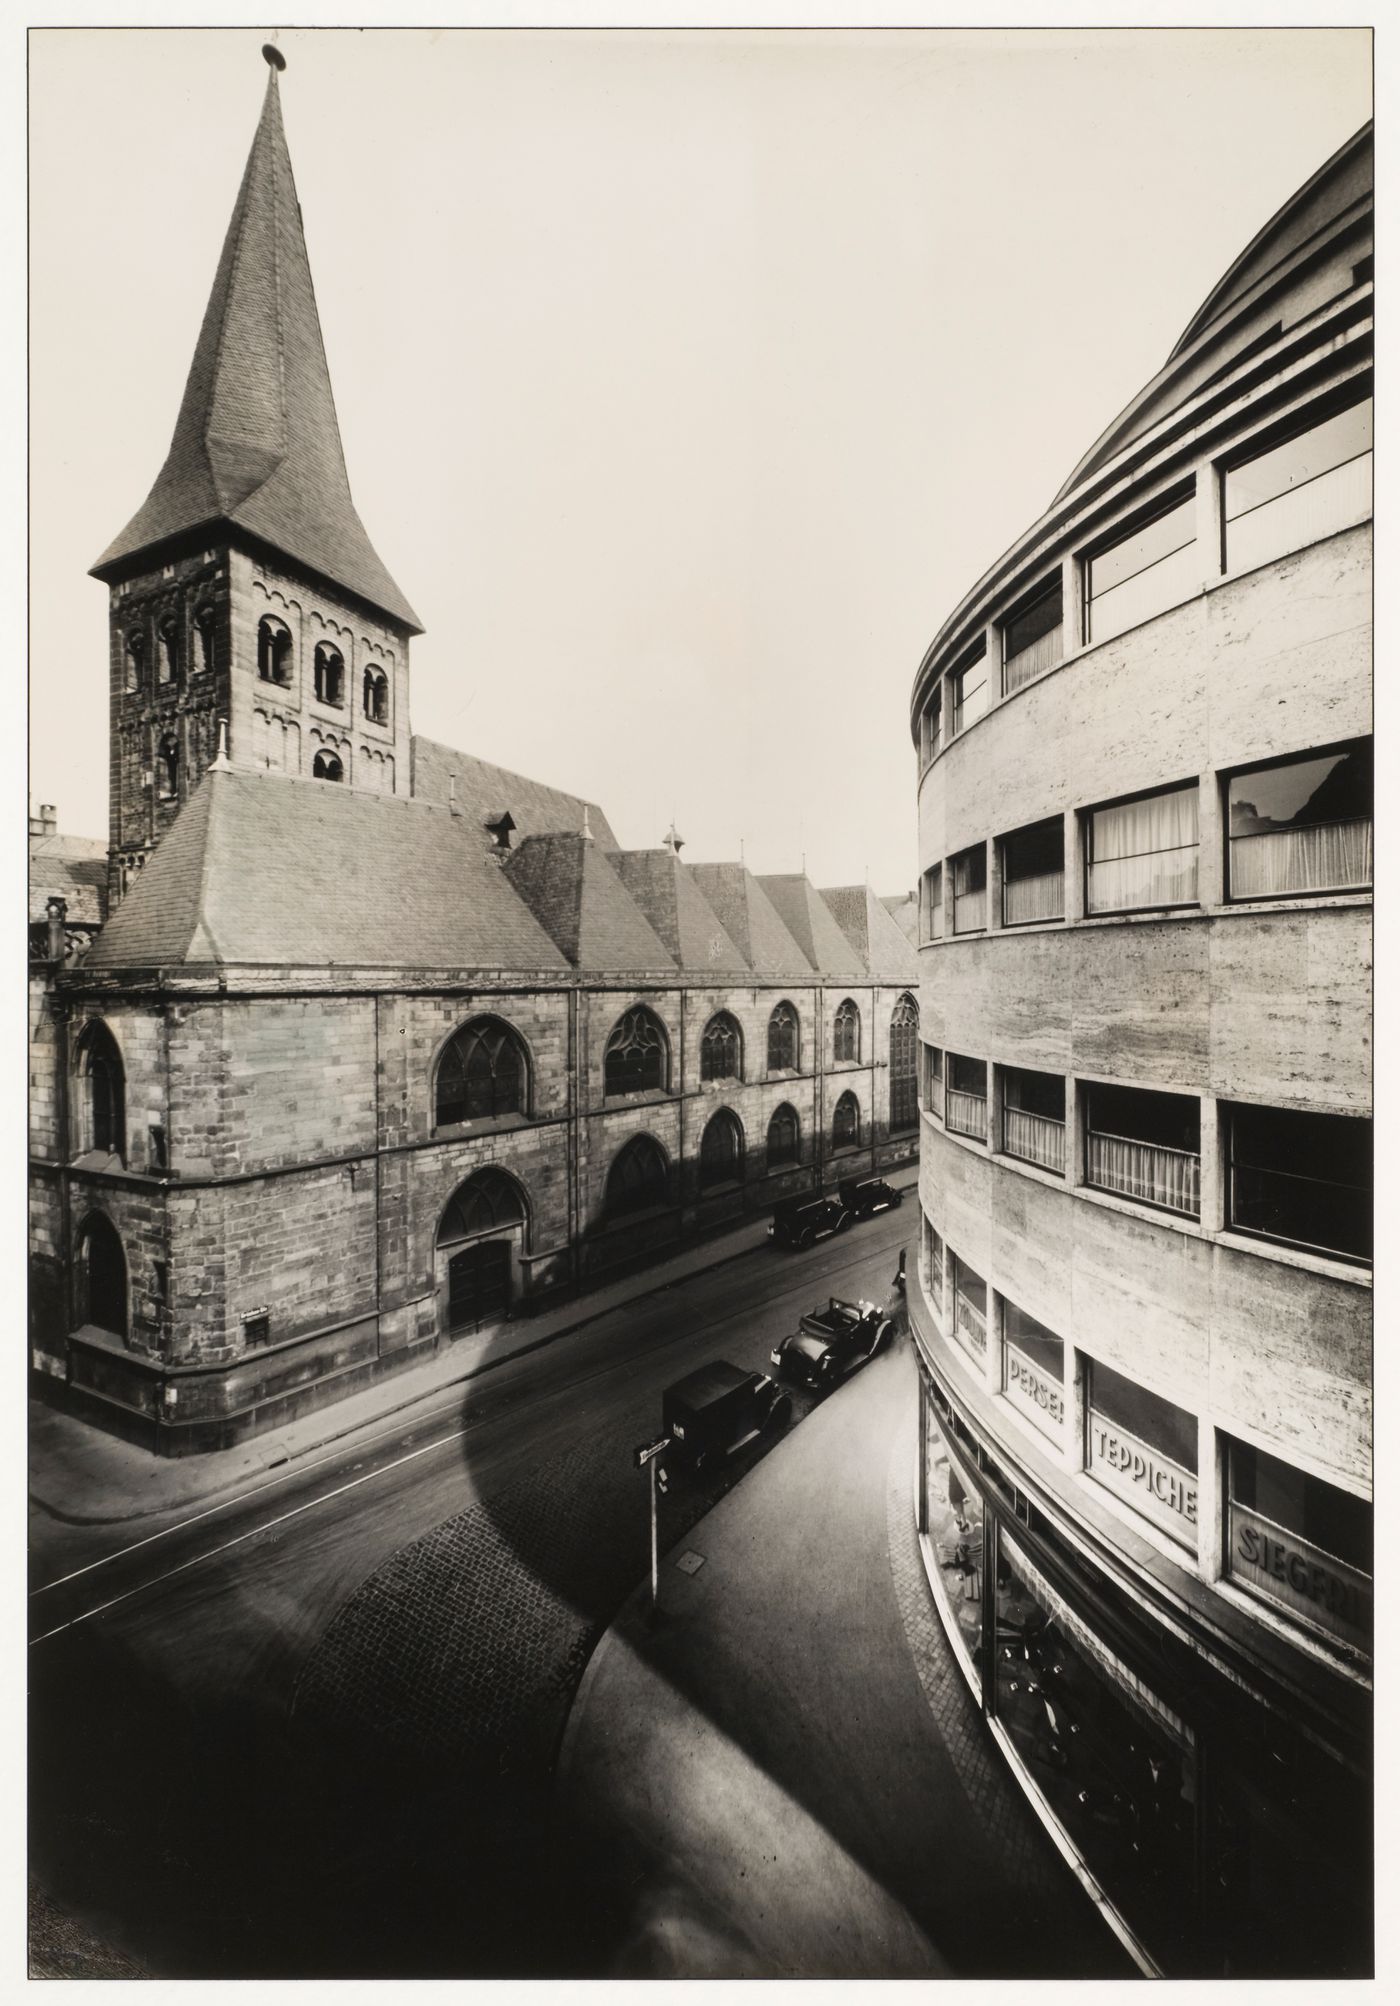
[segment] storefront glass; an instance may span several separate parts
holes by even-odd
[[[1322,1630],[1353,1648],[1370,1653],[1373,1637],[1373,1527],[1371,1504],[1246,1444],[1229,1443],[1229,1512],[1227,1564],[1230,1575],[1251,1593],[1264,1597],[1308,1626]]]
[[[926,1468],[927,1531],[947,1609],[965,1645],[974,1668],[974,1686],[980,1691],[982,1661],[982,1592],[985,1525],[982,1500],[976,1490],[964,1484],[951,1457],[935,1416],[930,1412],[925,1444]]]
[[[1055,1815],[1116,1907],[1159,1962],[1171,1969],[1189,1968],[1194,1924],[1195,1757],[1191,1732],[1094,1635],[1003,1528],[1000,1535],[996,1582],[996,1714]]]

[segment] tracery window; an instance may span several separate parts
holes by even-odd
[[[474,1019],[456,1032],[444,1050],[438,1066],[435,1099],[435,1120],[439,1126],[481,1119],[497,1119],[525,1112],[529,1070],[521,1042],[508,1025],[493,1017]]]
[[[771,1013],[768,1028],[768,1071],[798,1070],[799,1054],[799,1026],[796,1012],[791,1003],[785,1000],[777,1005]]]
[[[445,1209],[437,1231],[436,1243],[439,1247],[524,1223],[525,1217],[524,1201],[519,1187],[512,1178],[494,1168],[487,1168],[471,1176],[456,1192]]]
[[[666,1153],[655,1139],[646,1134],[630,1138],[614,1159],[608,1174],[604,1206],[610,1216],[624,1215],[667,1203],[669,1198],[670,1168]]]
[[[740,1077],[742,1038],[739,1025],[733,1017],[724,1011],[711,1018],[702,1036],[701,1049],[701,1080],[714,1080]]]
[[[638,1005],[627,1011],[615,1026],[609,1037],[605,1053],[605,1094],[620,1094],[663,1089],[666,1083],[668,1053],[664,1030],[654,1014],[644,1006]]]
[[[834,1029],[834,1058],[837,1063],[858,1061],[860,1057],[860,1019],[858,1007],[852,999],[847,998],[839,1005],[835,1014]]]
[[[916,1128],[918,1120],[918,1089],[917,1066],[919,1022],[917,1004],[906,992],[898,999],[891,1017],[890,1040],[890,1128],[892,1132],[901,1132]]]
[[[842,1094],[836,1103],[833,1115],[832,1144],[834,1150],[858,1146],[860,1139],[860,1114],[859,1105],[854,1094],[848,1091]]]
[[[723,1184],[737,1182],[742,1178],[744,1149],[742,1129],[736,1116],[729,1109],[721,1109],[710,1118],[702,1135],[699,1164],[699,1183],[702,1191]]]
[[[769,1170],[800,1161],[800,1125],[797,1113],[791,1105],[785,1103],[778,1107],[771,1118],[767,1134],[767,1163]]]
[[[334,753],[324,749],[316,752],[313,759],[312,774],[314,778],[337,783],[344,781],[344,769],[340,758]]]

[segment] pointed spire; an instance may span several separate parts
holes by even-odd
[[[92,569],[99,578],[145,549],[189,532],[226,524],[242,529],[418,632],[421,625],[369,542],[351,497],[279,102],[280,52],[272,48],[263,107],[214,280],[167,459],[144,506]]]
[[[593,840],[589,816],[589,805],[585,802],[584,807],[582,833],[583,839],[590,842]]]
[[[216,755],[211,765],[211,770],[225,771],[231,769],[231,763],[228,756],[227,731],[227,719],[221,716],[218,720],[218,738]]]
[[[679,857],[680,851],[684,845],[684,839],[680,836],[673,820],[663,840],[663,846]]]

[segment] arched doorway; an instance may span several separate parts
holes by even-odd
[[[442,1327],[451,1336],[471,1334],[505,1319],[519,1287],[520,1256],[524,1250],[527,1216],[523,1192],[513,1179],[497,1169],[487,1169],[473,1175],[457,1191],[444,1210],[436,1238],[436,1263]]]
[[[78,1322],[92,1325],[125,1340],[128,1334],[127,1271],[123,1247],[116,1229],[104,1215],[94,1212],[83,1226],[79,1262],[81,1299],[78,1306]]]

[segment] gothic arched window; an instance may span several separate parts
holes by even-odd
[[[342,782],[344,778],[343,764],[335,753],[323,749],[317,751],[313,758],[312,777],[332,782]]]
[[[891,1017],[890,1040],[890,1132],[908,1131],[918,1125],[918,1094],[917,1063],[919,1019],[917,1005],[913,997],[906,992],[898,999]]]
[[[81,1084],[79,1149],[125,1156],[125,1095],[123,1062],[113,1035],[104,1023],[93,1020],[84,1031],[78,1047],[78,1068]]]
[[[858,1061],[860,1057],[860,1016],[858,1006],[851,998],[846,998],[836,1009],[834,1024],[834,1058],[837,1063]]]
[[[381,670],[367,666],[363,680],[363,710],[366,718],[377,723],[387,723],[389,716],[389,688],[387,675]]]
[[[782,1001],[774,1008],[770,1016],[768,1030],[768,1068],[770,1072],[799,1069],[799,1027],[796,1011],[790,1002]]]
[[[133,632],[126,637],[125,647],[126,669],[125,685],[128,693],[140,689],[145,655],[145,636],[139,632]]]
[[[527,1102],[528,1066],[520,1039],[505,1023],[491,1016],[472,1020],[456,1032],[443,1051],[438,1067],[435,1092],[435,1121],[440,1126],[481,1119],[498,1119],[525,1111]]]
[[[332,644],[323,641],[317,644],[313,659],[315,700],[327,705],[338,707],[344,704],[344,662],[340,653]]]
[[[167,800],[175,799],[178,793],[179,747],[177,739],[172,734],[166,734],[160,741],[157,757],[158,780],[160,798]]]
[[[291,632],[284,622],[271,614],[260,619],[258,630],[258,675],[261,680],[286,686],[292,682],[292,660],[293,644]]]
[[[741,1069],[742,1037],[739,1025],[728,1012],[720,1012],[711,1018],[703,1034],[701,1044],[701,1080],[739,1078]]]
[[[670,1195],[670,1168],[666,1153],[655,1139],[648,1135],[639,1135],[630,1139],[617,1154],[608,1172],[605,1196],[605,1209],[609,1216],[623,1215],[666,1204]]]
[[[605,1093],[610,1095],[662,1089],[667,1085],[668,1051],[664,1029],[653,1013],[644,1006],[638,1005],[627,1011],[615,1026],[609,1037],[605,1053]]]
[[[79,1320],[124,1339],[128,1336],[127,1264],[120,1236],[111,1221],[104,1214],[93,1212],[85,1222],[79,1240]]]
[[[858,1146],[860,1139],[860,1114],[859,1105],[854,1094],[848,1091],[842,1094],[836,1103],[833,1115],[832,1144],[834,1150]]]
[[[767,1134],[767,1164],[769,1169],[796,1163],[800,1160],[800,1122],[795,1109],[789,1104],[782,1104],[775,1111],[770,1121]]]
[[[460,1186],[444,1210],[437,1232],[436,1243],[439,1247],[525,1223],[526,1212],[523,1194],[513,1178],[492,1166],[476,1173]]]
[[[742,1129],[737,1117],[728,1109],[721,1109],[711,1117],[702,1134],[699,1161],[699,1183],[702,1191],[724,1184],[740,1181],[743,1173],[744,1146]]]

